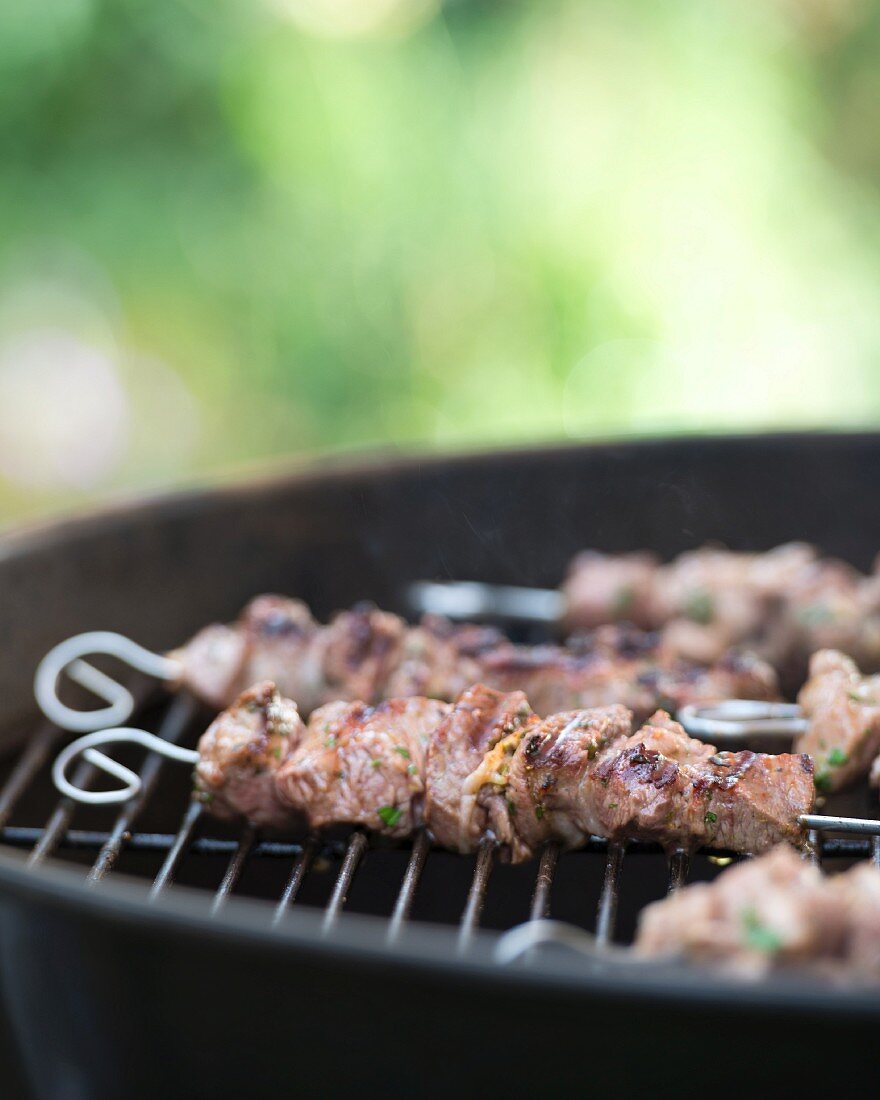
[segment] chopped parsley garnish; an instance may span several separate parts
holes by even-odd
[[[707,811],[704,817],[704,822],[707,824],[715,824],[717,821],[717,814],[711,811]]]
[[[511,815],[515,816],[517,812],[517,808],[515,804],[507,797],[505,800],[508,810]]]
[[[611,609],[614,616],[621,616],[625,614],[632,608],[635,598],[635,592],[632,586],[624,585],[618,588],[614,596]]]
[[[814,627],[829,623],[834,620],[835,616],[832,610],[827,605],[820,603],[807,606],[801,609],[798,616],[803,624],[809,627]]]
[[[847,697],[852,701],[860,704],[863,703],[862,696],[857,692],[853,691],[847,693]]]
[[[545,814],[545,810],[543,804],[539,804],[535,806],[535,816],[537,820],[542,820]]]
[[[618,808],[618,804],[619,803],[615,802],[609,804],[609,809],[611,810],[615,810]]]
[[[198,801],[205,805],[209,805],[213,802],[214,798],[213,793],[207,792],[200,792],[197,796]]]
[[[411,775],[418,775],[418,769],[415,764],[411,763],[407,768],[407,772]]]
[[[386,805],[378,808],[377,813],[383,823],[389,827],[395,826],[399,821],[403,812],[401,808],[393,806]]]
[[[373,769],[378,769],[381,765],[383,760],[376,758],[370,761],[370,764]]]
[[[828,754],[827,761],[831,766],[840,766],[846,764],[849,756],[838,747],[834,747]]]
[[[782,939],[778,933],[761,921],[754,909],[749,908],[742,911],[741,918],[745,934],[744,938],[746,945],[760,951],[770,954],[777,952],[783,945]]]
[[[824,792],[831,790],[831,776],[829,771],[826,769],[818,773],[814,777],[814,784],[817,790]]]
[[[336,748],[337,741],[335,737],[331,735],[325,739],[323,743],[325,748],[329,748],[331,749]]]
[[[687,601],[684,609],[685,615],[693,621],[703,625],[709,624],[714,616],[714,605],[711,595],[702,589],[693,592]]]
[[[276,759],[280,760],[282,756],[282,747],[279,743],[274,749],[273,752]]]
[[[400,746],[395,746],[393,750],[395,752],[406,759],[410,759],[411,755],[409,751],[406,747]]]

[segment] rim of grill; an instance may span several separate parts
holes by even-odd
[[[341,839],[262,836],[248,824],[223,831],[201,804],[182,796],[175,830],[138,829],[139,821],[163,795],[162,785],[174,765],[150,753],[139,764],[143,787],[135,798],[111,811],[112,823],[102,828],[85,828],[74,819],[85,808],[55,794],[48,817],[35,821],[19,810],[38,781],[45,782],[55,753],[67,736],[44,721],[34,727],[0,787],[0,847],[24,853],[25,877],[33,882],[47,882],[63,863],[73,860],[82,867],[81,882],[95,898],[117,894],[118,887],[110,885],[125,854],[151,855],[160,865],[149,877],[148,905],[138,892],[136,904],[140,914],[159,913],[180,896],[192,897],[192,887],[176,885],[181,869],[209,857],[223,861],[222,878],[209,894],[206,918],[215,928],[236,924],[237,903],[243,898],[254,904],[261,933],[304,929],[311,943],[333,948],[350,940],[345,928],[371,926],[374,945],[404,957],[406,944],[418,941],[417,960],[427,962],[424,946],[439,942],[445,966],[457,959],[484,963],[502,973],[503,967],[493,961],[492,947],[503,927],[489,934],[480,927],[487,894],[497,863],[494,843],[484,838],[474,857],[443,854],[474,867],[456,920],[437,924],[430,911],[414,921],[411,915],[428,867],[438,856],[421,830],[408,843],[394,848],[404,862],[393,897],[380,915],[365,918],[346,909],[354,882],[370,875],[371,838],[357,828]],[[620,889],[643,861],[664,861],[667,893],[687,883],[692,860],[682,851],[668,856],[655,845],[635,841],[612,842],[594,836],[584,849],[568,853],[551,844],[524,867],[531,876],[530,900],[510,925],[556,917],[553,892],[561,868],[577,860],[601,861],[601,884],[593,912],[592,930],[599,952],[591,958],[556,949],[532,949],[523,966],[506,969],[521,976],[600,980],[613,973],[613,982],[651,987],[653,975],[666,973],[663,995],[667,997],[669,969],[675,969],[676,990],[686,995],[729,997],[736,989],[749,1003],[766,1002],[771,988],[785,999],[787,985],[812,984],[809,974],[775,974],[758,982],[737,983],[697,967],[649,962],[619,966],[613,953],[600,950],[615,942]],[[204,726],[199,704],[185,694],[140,717],[139,723],[170,741],[194,743]],[[823,838],[811,833],[816,858],[870,859],[880,868],[880,837]],[[269,861],[283,868],[282,884],[271,898],[241,887],[248,867]],[[303,885],[319,874],[330,887],[322,906],[302,902]],[[877,1007],[880,990],[845,987],[836,990],[853,1004]],[[90,785],[97,771],[82,761],[73,782]],[[827,983],[818,983],[825,996],[830,991]]]

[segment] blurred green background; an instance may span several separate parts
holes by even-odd
[[[449,447],[624,434],[811,425],[870,425],[880,412],[880,9],[860,0],[757,0],[486,3],[466,0],[42,0],[0,5],[0,522],[73,507],[117,491],[189,483],[265,459],[367,445]]]

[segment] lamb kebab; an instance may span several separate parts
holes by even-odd
[[[178,683],[216,709],[229,705],[248,684],[269,678],[307,714],[329,701],[360,699],[372,704],[385,699],[417,695],[451,701],[469,684],[482,681],[503,691],[525,690],[539,714],[617,702],[627,705],[642,719],[661,706],[672,711],[686,704],[735,697],[766,700],[778,698],[777,678],[769,665],[745,652],[731,650],[710,664],[684,660],[664,647],[659,637],[630,626],[611,624],[567,646],[517,646],[492,627],[460,625],[429,615],[413,627],[397,616],[365,604],[340,613],[326,626],[316,622],[302,601],[265,595],[250,603],[235,624],[207,626],[185,646],[169,655],[179,670]]]
[[[838,648],[870,669],[880,669],[880,557],[871,574],[863,574],[842,560],[821,557],[815,548],[803,543],[789,543],[764,553],[737,553],[713,545],[690,551],[665,564],[648,551],[614,554],[586,551],[574,557],[559,591],[520,589],[470,583],[419,583],[411,587],[411,600],[418,609],[448,612],[454,618],[476,614],[554,622],[570,634],[608,623],[628,621],[646,630],[661,630],[665,649],[686,659],[712,663],[732,646],[744,646],[774,666],[783,678],[783,685],[794,690],[804,677],[808,656],[820,648]]]
[[[828,973],[848,972],[863,979],[880,980],[880,871],[866,862],[833,877],[825,877],[818,867],[798,857],[790,847],[784,845],[756,859],[743,862],[720,874],[713,882],[690,885],[645,908],[640,917],[635,947],[639,955],[654,957],[676,957],[714,964],[740,977],[757,977],[774,968],[812,963]]]
[[[619,705],[575,710],[541,719],[522,691],[502,692],[478,683],[466,689],[451,704],[422,697],[394,698],[378,704],[338,701],[316,709],[305,724],[296,706],[269,681],[247,690],[214,721],[200,740],[195,775],[195,795],[220,816],[244,816],[256,825],[313,830],[335,825],[356,825],[399,839],[425,824],[437,844],[462,852],[470,852],[490,833],[513,862],[530,859],[548,840],[576,848],[593,835],[654,841],[671,848],[707,845],[743,852],[761,852],[783,840],[799,845],[805,838],[801,817],[811,811],[814,794],[812,760],[806,755],[721,752],[689,737],[665,712],[657,712],[643,727],[634,729],[632,712]]]

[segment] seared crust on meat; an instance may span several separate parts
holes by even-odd
[[[831,650],[821,650],[810,659],[809,678],[800,691],[798,701],[810,723],[807,732],[797,740],[796,749],[811,754],[815,763],[815,784],[823,792],[838,790],[866,773],[880,750],[880,676],[863,677],[853,660],[842,653]]]
[[[437,843],[462,852],[472,851],[488,825],[488,816],[484,807],[477,803],[477,790],[465,788],[467,779],[502,738],[520,732],[539,721],[523,692],[502,693],[478,683],[462,693],[431,739],[428,747],[425,767],[426,777],[425,821]]]
[[[829,878],[786,846],[780,846],[758,859],[741,863],[720,874],[713,882],[690,885],[642,910],[634,949],[643,956],[677,956],[718,965],[742,978],[761,975],[771,968],[811,963],[832,974],[847,970],[851,977],[872,980],[880,979],[880,871],[864,863],[847,872]]]
[[[295,704],[283,697],[272,682],[265,681],[244,692],[232,706],[220,714],[201,737],[198,748],[200,756],[194,775],[195,797],[211,807],[212,811],[222,817],[242,816],[260,826],[282,826],[290,823],[291,813],[277,798],[275,779],[277,770],[304,735],[305,728]]]
[[[361,702],[328,704],[314,712],[309,722],[308,733],[297,752],[280,767],[276,779],[277,793],[282,802],[307,819],[313,829],[339,824],[358,824],[393,837],[408,836],[421,821],[421,805],[424,788],[424,755],[426,742],[450,709],[448,704],[424,698],[389,700],[373,707]]]

